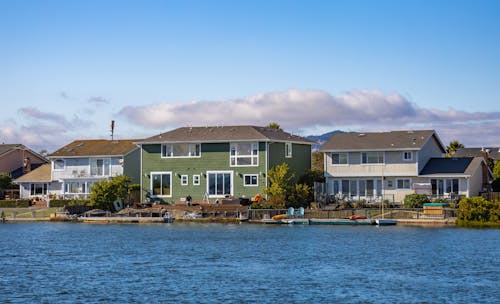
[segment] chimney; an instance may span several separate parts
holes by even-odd
[[[481,155],[486,161],[489,157],[489,155],[488,150],[483,147],[481,150]]]
[[[31,162],[29,157],[26,157],[23,161],[23,168],[25,173],[30,172],[31,170]]]

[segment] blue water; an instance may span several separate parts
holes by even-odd
[[[239,224],[202,224],[102,225],[63,223],[24,223],[20,224],[0,224],[0,303],[268,303],[272,302],[291,303],[500,303],[500,230],[484,230],[449,228],[371,227],[317,226],[284,226]]]

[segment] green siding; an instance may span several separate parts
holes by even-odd
[[[135,184],[139,184],[140,182],[140,151],[142,151],[138,148],[133,151],[125,156],[124,157],[124,165],[123,174],[128,177],[131,178],[131,183]]]
[[[285,158],[285,143],[279,143],[271,143],[270,146],[269,169],[275,166],[283,163],[287,163],[289,165],[290,171],[295,173],[295,180],[297,181],[300,177],[306,173],[306,171],[311,169],[311,145],[299,144],[292,144],[292,158]]]
[[[205,143],[201,145],[201,157],[197,158],[161,158],[161,144],[142,145],[142,183],[141,187],[144,191],[144,196],[150,189],[150,172],[157,171],[172,172],[172,197],[163,199],[168,202],[174,202],[190,194],[194,200],[202,200],[207,189],[207,171],[233,171],[233,196],[238,197],[244,196],[251,197],[257,193],[261,193],[265,186],[266,179],[264,179],[266,162],[265,143],[259,143],[259,165],[254,167],[231,167],[229,153],[230,143]],[[259,187],[244,187],[243,174],[259,174]],[[189,181],[187,186],[181,185],[181,175],[188,175]],[[200,185],[193,185],[193,175],[200,175]]]

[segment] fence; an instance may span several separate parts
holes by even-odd
[[[364,208],[362,209],[348,209],[336,210],[314,209],[309,209],[305,210],[304,218],[311,218],[332,219],[347,218],[352,215],[362,215],[368,218],[406,219],[437,218],[452,218],[456,217],[456,209],[452,208],[443,208],[443,214],[434,216],[424,215],[422,208],[391,208],[382,210],[379,208]],[[281,214],[286,214],[287,210],[285,209],[252,209],[248,210],[248,220],[256,220],[271,219],[273,216]]]

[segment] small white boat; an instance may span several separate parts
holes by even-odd
[[[375,221],[376,225],[382,226],[386,226],[397,225],[397,220],[387,219],[376,219]]]

